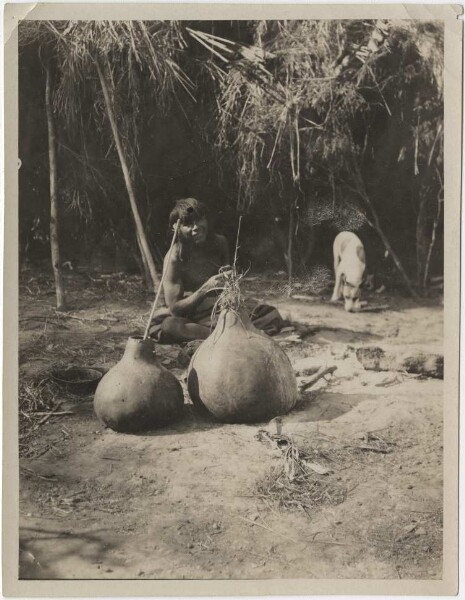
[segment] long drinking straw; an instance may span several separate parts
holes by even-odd
[[[163,271],[159,286],[156,295],[151,311],[145,331],[143,338],[145,340],[148,336],[151,322],[163,287],[163,282],[165,277],[166,269],[163,269]],[[170,247],[168,252],[167,259],[167,265],[168,267],[171,256],[172,251],[177,235],[180,223],[179,218],[176,223]]]
[[[234,275],[235,277],[236,275],[236,268],[237,258],[239,246],[239,240],[241,224],[242,219],[242,215],[239,216],[238,228],[237,233],[235,250],[233,267]]]

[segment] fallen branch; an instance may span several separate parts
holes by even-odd
[[[44,480],[49,481],[54,480],[57,478],[53,475],[46,476],[42,475],[41,475],[30,469],[22,466],[19,469],[31,475],[41,479]]]
[[[67,415],[71,415],[76,414],[72,411],[51,411],[47,412],[35,412],[32,414],[40,416],[45,415],[56,416]]]
[[[375,446],[367,445],[361,445],[357,447],[361,450],[368,451],[369,451],[377,453],[388,454],[392,452],[392,448],[384,448]]]
[[[383,371],[401,371],[414,374],[422,375],[439,379],[443,379],[443,367],[444,359],[443,355],[435,354],[425,354],[420,352],[416,354],[405,354],[398,356],[391,352],[387,352],[378,347],[364,347],[356,349],[356,355],[358,360],[366,370]]]
[[[330,367],[320,367],[316,373],[305,383],[300,387],[300,393],[306,390],[312,386],[320,379],[326,375],[334,373],[337,368],[335,365]]]
[[[381,312],[387,310],[389,310],[390,306],[386,304],[385,305],[371,306],[367,306],[361,307],[359,311],[357,312],[373,312],[371,313]]]
[[[291,297],[291,299],[301,300],[308,301],[306,300],[310,301],[315,302],[319,300],[319,297],[306,295],[302,294],[293,294]]]
[[[58,317],[59,316],[36,315],[31,315],[29,316],[23,317],[19,319],[20,322],[24,321],[37,320],[44,320],[49,321],[47,320],[61,321],[63,320],[62,316]]]
[[[42,425],[57,412],[55,411],[51,411],[53,412],[48,412],[35,426],[33,429],[35,430],[39,428]],[[60,402],[55,408],[57,409],[60,408],[61,404]]]

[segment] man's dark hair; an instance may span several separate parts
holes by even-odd
[[[208,221],[208,211],[206,205],[194,198],[185,198],[177,201],[169,216],[169,225],[170,229],[180,219],[181,223],[186,225],[192,223],[192,221],[205,217]]]

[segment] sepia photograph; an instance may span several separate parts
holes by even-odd
[[[74,580],[201,580],[352,580],[439,583],[445,579],[445,463],[454,473],[457,414],[448,437],[445,428],[445,399],[453,412],[458,406],[458,359],[447,362],[448,351],[458,352],[458,341],[444,336],[446,270],[452,267],[451,325],[458,327],[458,265],[445,248],[461,244],[447,229],[446,215],[458,224],[458,187],[446,184],[445,40],[447,20],[426,14],[415,18],[271,18],[226,18],[204,6],[201,18],[26,18],[17,22],[17,197],[15,219],[9,222],[17,239],[15,258],[17,351],[12,406],[18,438],[12,449],[19,479],[15,549],[18,581]],[[452,393],[445,397],[445,371],[451,379]],[[452,460],[445,460],[444,446],[452,442]],[[446,155],[458,170],[460,157]],[[451,519],[458,500],[451,494]]]

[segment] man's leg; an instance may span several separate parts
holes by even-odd
[[[178,343],[201,339],[205,339],[210,335],[211,331],[209,327],[192,322],[185,318],[171,316],[166,318],[161,325],[161,332],[160,341],[163,343]]]

